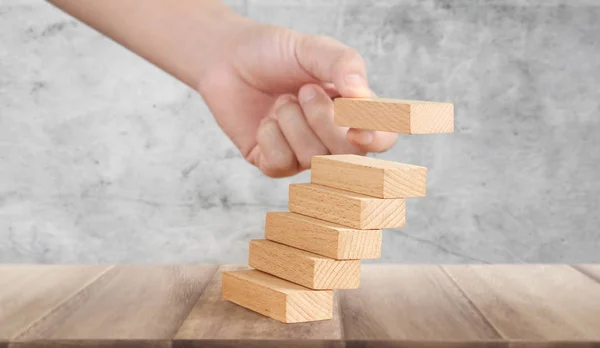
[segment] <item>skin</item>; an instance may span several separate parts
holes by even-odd
[[[333,124],[333,97],[369,97],[373,95],[368,86],[364,60],[356,51],[329,37],[308,35],[282,27],[255,22],[237,15],[218,0],[105,0],[101,1],[81,0],[52,0],[54,5],[82,21],[166,71],[200,93],[222,129],[249,162],[271,177],[291,176],[310,167],[310,158],[315,155],[350,153],[361,154],[386,151],[396,143],[396,134],[338,127]]]

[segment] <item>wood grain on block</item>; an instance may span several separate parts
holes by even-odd
[[[311,164],[311,182],[317,184],[372,196],[382,198],[424,197],[426,193],[427,168],[407,164],[355,155],[343,155],[313,156]]]
[[[392,132],[404,134],[417,134],[448,133],[454,131],[454,108],[452,103],[404,100],[381,98],[335,98],[334,103],[334,121],[336,125],[356,128]]]
[[[47,265],[43,266],[37,265],[0,265],[0,340],[9,340],[17,336],[53,311],[67,300],[95,281],[105,272],[109,270],[112,266],[102,265],[92,265],[88,266],[76,265]]]
[[[354,289],[359,287],[360,279],[360,260],[335,260],[302,250],[267,240],[251,240],[249,251],[249,266],[311,289]]]
[[[332,290],[312,290],[257,270],[242,270],[244,271],[225,272],[222,276],[222,294],[224,299],[285,323],[297,323],[331,319],[333,307]]]
[[[17,340],[76,339],[171,339],[178,329],[218,268],[212,265],[198,266],[186,265],[182,266],[174,265],[165,266],[127,265],[114,267],[105,273],[100,278],[73,297],[66,298],[62,305],[19,336]]]
[[[289,210],[296,213],[332,222],[357,229],[374,229],[403,227],[405,223],[405,200],[401,198],[383,199],[315,184],[291,184],[289,190]]]
[[[412,341],[464,342],[468,341],[497,340],[500,336],[464,295],[461,291],[439,267],[434,265],[362,265],[362,286],[356,290],[339,292],[343,315],[343,326],[346,340],[372,343],[374,347],[382,340],[397,342],[405,340]]]
[[[280,243],[338,260],[351,259],[375,259],[381,256],[382,231],[378,229],[374,230],[359,230],[350,228],[330,222],[290,212],[269,212],[266,217],[265,232],[265,238]]]
[[[442,267],[470,299],[473,303],[502,336],[507,339],[544,340],[563,340],[568,337],[580,340],[589,339],[600,339],[600,284],[591,278],[566,265],[521,265],[450,265]]]

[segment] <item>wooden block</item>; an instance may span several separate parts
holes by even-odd
[[[352,229],[333,223],[289,212],[269,212],[266,217],[265,238],[270,240],[338,260],[349,259],[375,259],[380,257],[381,253],[382,231],[378,229],[372,230],[362,230]]]
[[[376,130],[406,134],[419,134],[448,133],[454,131],[454,109],[453,104],[449,103],[378,98],[335,98],[334,103],[334,121],[336,125],[362,129]]]
[[[222,298],[259,313],[285,323],[294,323],[315,321],[331,319],[333,310],[333,299],[331,290],[310,290],[304,287],[256,270],[241,270],[243,271],[223,272],[222,277]]]
[[[381,198],[423,197],[426,193],[426,186],[427,168],[390,161],[355,155],[330,155],[326,156],[312,156],[312,165],[311,182],[313,183]]]
[[[339,306],[339,292],[333,292],[333,310],[332,319],[312,323],[308,325],[303,325],[299,331],[299,325],[285,325],[278,321],[223,299],[222,290],[222,274],[229,271],[247,270],[249,267],[232,265],[221,265],[218,272],[214,276],[173,338],[173,348],[184,348],[205,347],[220,348],[241,346],[245,348],[260,348],[301,347],[296,342],[311,342],[304,347],[344,348],[344,345],[332,345],[327,343],[332,341],[343,343],[341,312]],[[308,289],[299,286],[303,291]],[[191,342],[183,345],[183,341]]]
[[[289,210],[294,212],[358,229],[398,228],[405,225],[405,200],[401,198],[389,199],[382,199],[314,184],[291,184],[289,192]]]
[[[341,261],[328,258],[302,250],[267,240],[251,240],[249,251],[249,266],[311,289],[354,289],[359,287],[360,279],[360,260],[347,260]]]

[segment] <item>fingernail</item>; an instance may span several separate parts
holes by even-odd
[[[273,108],[274,111],[277,112],[284,106],[288,104],[290,102],[294,100],[294,97],[290,95],[286,95],[282,96],[277,99]]]
[[[361,75],[355,74],[350,74],[345,77],[345,81],[350,87],[357,88],[367,88],[367,84],[365,80]]]
[[[353,74],[345,76],[346,87],[345,96],[350,97],[370,97],[371,92],[365,79],[360,75],[356,74]]]
[[[267,164],[267,160],[264,154],[264,153],[261,153],[259,157],[259,159],[256,166],[260,168],[261,165],[264,166]],[[262,150],[260,151],[262,152]]]
[[[374,132],[372,131],[362,130],[360,131],[350,132],[349,135],[351,141],[359,145],[368,145],[372,143],[374,136]]]
[[[315,88],[311,86],[307,86],[300,90],[300,92],[299,97],[302,102],[307,102],[315,98],[317,94],[317,92]]]

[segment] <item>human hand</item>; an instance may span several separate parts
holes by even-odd
[[[88,1],[50,0],[53,4],[115,40],[195,89],[202,95],[221,127],[249,162],[257,166],[267,175],[274,177],[288,176],[310,167],[310,158],[315,155],[346,153],[362,154],[387,150],[396,142],[396,134],[354,130],[333,125],[333,104],[330,97],[368,97],[372,95],[368,87],[364,61],[355,51],[331,38],[302,34],[286,28],[258,23],[236,15],[219,0],[181,0],[170,2],[159,0],[144,0],[144,11],[139,11],[139,2],[118,0]]]
[[[333,125],[333,106],[332,97],[368,97],[373,95],[367,84],[365,64],[361,56],[350,48],[331,38],[303,34],[281,27],[257,23],[235,16],[219,39],[220,44],[213,48],[211,63],[206,68],[197,88],[214,115],[218,123],[248,161],[256,166],[267,175],[273,177],[289,176],[309,168],[311,156],[344,153],[364,154],[368,152],[382,152],[392,147],[397,138],[396,134],[352,129]]]

